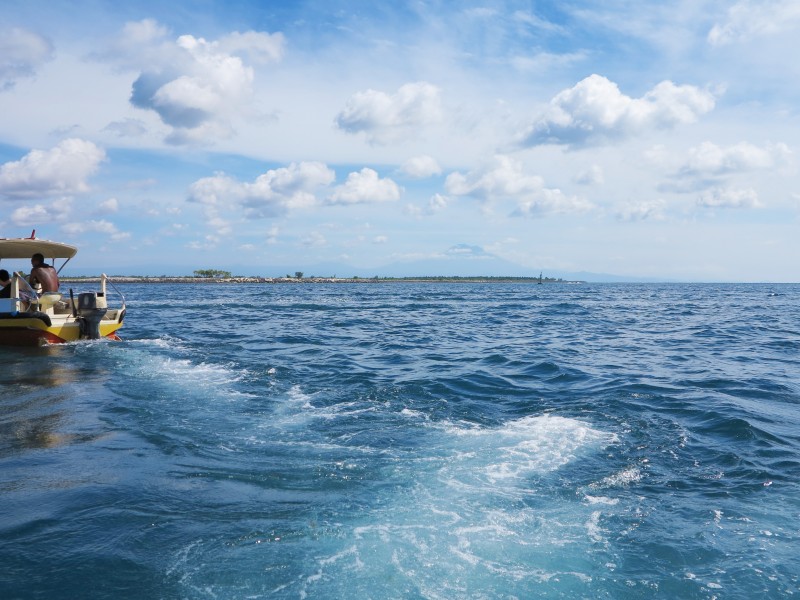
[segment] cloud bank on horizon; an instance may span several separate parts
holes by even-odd
[[[519,273],[594,271],[666,279],[798,281],[800,182],[797,171],[799,70],[796,60],[800,10],[792,0],[674,0],[635,6],[501,0],[457,4],[406,2],[355,11],[348,2],[244,2],[231,12],[221,0],[207,3],[205,13],[147,1],[123,8],[109,1],[62,4],[34,0],[0,5],[0,147],[0,201],[6,209],[0,235],[19,238],[35,227],[40,235],[85,246],[87,268],[158,272],[216,268],[262,274],[292,266],[307,272],[316,265],[342,265],[370,276],[389,264],[432,262],[446,275],[491,255]]]

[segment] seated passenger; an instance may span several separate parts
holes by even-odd
[[[0,286],[3,286],[0,290],[0,298],[10,298],[11,287],[11,283],[10,276],[7,270],[3,269],[0,269]]]
[[[41,286],[41,294],[49,292],[58,292],[59,286],[59,280],[55,269],[50,265],[44,262],[44,258],[41,253],[37,253],[32,256],[31,261],[32,269],[29,278],[29,284],[33,287],[37,285]]]

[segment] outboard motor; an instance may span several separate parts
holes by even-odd
[[[101,321],[107,311],[104,297],[98,298],[97,292],[86,292],[78,294],[78,312],[81,330],[81,338],[86,339],[98,339],[101,337],[99,327]]]

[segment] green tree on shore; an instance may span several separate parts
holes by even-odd
[[[230,278],[232,274],[228,271],[219,270],[211,269],[200,269],[193,272],[195,277],[206,278]]]

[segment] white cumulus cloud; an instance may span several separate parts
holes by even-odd
[[[190,186],[188,200],[210,207],[234,209],[238,207],[243,208],[247,216],[259,218],[275,217],[285,214],[291,209],[307,207],[317,204],[316,191],[329,185],[335,180],[335,173],[321,162],[302,162],[291,164],[287,167],[270,170],[256,178],[252,183],[241,182],[224,174],[218,174],[212,177],[200,179]]]
[[[546,188],[542,177],[525,173],[521,162],[504,155],[496,155],[493,163],[484,168],[469,173],[465,175],[458,172],[451,173],[447,178],[445,184],[447,192],[456,196],[469,196],[488,201],[503,199],[510,199],[516,201],[517,207],[512,214],[516,216],[537,216],[557,213],[584,212],[592,208],[592,204],[581,198],[564,194],[561,190]]]
[[[53,46],[47,39],[33,32],[19,28],[13,28],[9,30],[0,30],[0,92],[11,89],[19,79],[34,76],[38,68],[53,58]]]
[[[681,124],[694,122],[699,116],[713,109],[716,101],[711,93],[691,85],[676,85],[670,81],[662,81],[641,98],[632,98],[621,93],[617,85],[603,76],[594,74],[581,81],[572,88],[562,91],[553,98],[544,114],[528,128],[521,141],[524,146],[555,144],[578,146],[607,143],[616,139],[623,139],[651,129],[668,128]]]
[[[245,60],[260,64],[282,60],[286,40],[282,34],[250,31],[244,33],[234,32],[215,41],[184,34],[173,41],[169,37],[169,31],[151,19],[126,24],[120,37],[106,53],[97,57],[140,72],[133,84],[130,101],[136,107],[156,112],[162,121],[173,129],[166,141],[176,144],[204,143],[233,135],[232,119],[248,107],[252,97],[254,70]]]
[[[510,157],[503,155],[496,155],[493,163],[484,168],[472,171],[466,174],[458,172],[451,173],[446,179],[445,186],[449,194],[460,196],[470,196],[485,200],[490,200],[506,197],[515,197],[539,192],[544,186],[544,179],[537,175],[531,175],[524,173],[522,163]]]
[[[23,198],[62,195],[71,195],[85,192],[89,190],[87,179],[96,172],[99,165],[106,157],[105,152],[90,141],[74,138],[65,140],[50,150],[33,150],[19,160],[6,163],[0,166],[0,196],[11,198]]]
[[[282,168],[271,170],[257,178],[254,183],[246,185],[243,204],[248,210],[248,214],[255,216],[273,216],[272,208],[276,203],[286,210],[296,208],[308,207],[317,203],[315,193],[319,188],[323,188],[331,184],[335,179],[335,173],[324,164],[320,162],[302,162],[298,164],[293,163],[287,168]]]
[[[350,173],[343,185],[338,186],[328,198],[326,203],[333,204],[348,204],[385,202],[398,200],[400,196],[400,188],[395,182],[388,178],[379,178],[378,173],[371,168],[364,168],[360,171]]]
[[[394,95],[370,89],[355,94],[349,99],[344,108],[336,117],[335,123],[343,131],[354,134],[363,133],[369,142],[381,144],[405,139],[418,135],[421,128],[440,121],[442,116],[440,94],[439,88],[427,82],[416,82],[403,85]]]

